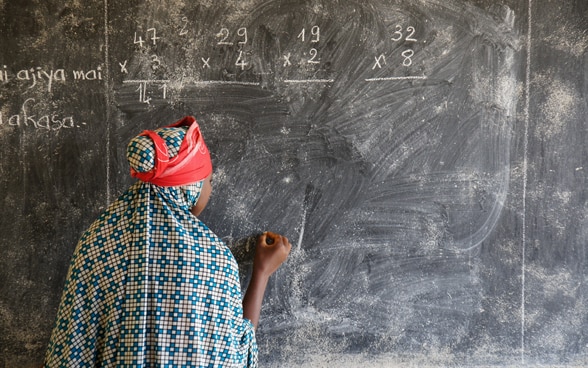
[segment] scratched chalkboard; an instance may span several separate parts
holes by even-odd
[[[229,244],[239,261],[244,287],[251,267],[252,235],[268,229],[286,234],[293,244],[291,257],[269,282],[257,337],[263,367],[509,366],[543,364],[588,365],[588,328],[587,189],[588,4],[583,0],[561,2],[500,0],[230,1],[226,0],[40,1],[0,1],[0,320],[0,367],[36,367],[41,363],[55,317],[69,261],[79,236],[104,208],[132,183],[124,154],[128,140],[141,131],[168,124],[186,115],[195,115],[211,150],[214,164],[213,198],[201,218]]]

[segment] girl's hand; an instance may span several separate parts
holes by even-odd
[[[259,273],[263,276],[268,277],[274,273],[287,258],[291,249],[291,245],[286,237],[272,232],[266,232],[258,237],[255,254],[253,271]]]

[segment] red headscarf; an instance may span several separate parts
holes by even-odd
[[[189,184],[203,180],[211,174],[212,170],[212,165],[208,148],[206,146],[198,125],[194,117],[188,116],[166,127],[178,127],[187,126],[188,128],[177,155],[170,158],[168,152],[167,146],[164,139],[154,131],[147,130],[140,134],[151,138],[155,145],[155,160],[153,169],[147,172],[139,172],[132,168],[130,175],[143,181],[152,183],[159,186],[179,186]]]

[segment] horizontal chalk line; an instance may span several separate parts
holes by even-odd
[[[404,80],[424,80],[428,78],[425,76],[407,76],[405,77],[394,77],[374,78],[369,78],[364,80],[368,82],[381,81],[385,81]]]
[[[228,81],[195,81],[197,82],[186,83],[187,86],[192,85],[201,85],[222,84],[243,85],[247,85],[258,86],[261,84],[257,82],[250,82]],[[170,80],[126,80],[122,83],[170,83]]]
[[[285,83],[332,83],[335,81],[332,79],[305,79],[295,80],[287,79],[289,80],[284,80]]]
[[[191,84],[197,85],[218,84],[226,84],[252,86],[258,86],[262,84],[258,82],[249,82],[229,81],[198,81],[196,82],[188,83],[188,85]]]
[[[168,83],[171,81],[169,80],[124,80],[123,83]]]

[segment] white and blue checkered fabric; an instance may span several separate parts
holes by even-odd
[[[147,172],[153,169],[155,161],[155,146],[150,137],[139,135],[132,139],[127,146],[127,158],[129,163],[132,168],[139,172]],[[156,133],[164,139],[168,150],[168,157],[175,157],[179,151],[187,129],[187,127],[163,127],[155,130]]]
[[[249,320],[243,318],[241,293],[237,264],[228,247],[205,225],[188,211],[198,199],[202,183],[179,187],[161,187],[138,181],[103,213],[81,238],[71,262],[62,299],[46,356],[45,368],[68,367],[253,367],[257,365],[257,348],[253,326]]]

